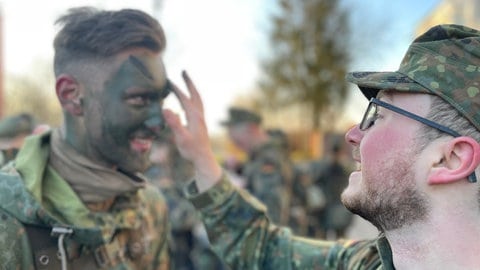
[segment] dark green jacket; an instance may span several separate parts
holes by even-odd
[[[201,213],[211,242],[215,251],[234,269],[264,270],[301,269],[344,269],[353,270],[394,269],[390,247],[386,239],[382,236],[375,240],[365,241],[328,241],[314,240],[293,236],[289,229],[277,226],[271,223],[265,214],[266,207],[247,192],[232,185],[225,177],[221,182],[204,193],[198,194],[196,187],[193,183],[187,187],[187,194],[192,202]]]
[[[27,235],[26,224],[35,225],[27,227],[44,228],[49,232],[54,227],[73,228],[73,234],[65,236],[64,246],[68,260],[69,269],[93,269],[90,263],[94,262],[96,267],[103,265],[102,269],[168,269],[167,242],[167,209],[163,198],[154,187],[148,187],[117,198],[108,212],[90,212],[70,187],[48,164],[50,133],[39,136],[32,136],[27,140],[14,161],[5,166],[0,173],[0,269],[36,269],[56,269],[50,265],[42,265],[39,261],[46,262],[44,254],[31,248],[32,243]],[[72,267],[80,260],[86,260],[88,267]],[[47,258],[50,264],[58,265],[58,259],[54,256]],[[47,252],[47,247],[40,247],[42,252]],[[59,248],[53,246],[56,254]],[[95,260],[84,259],[88,257]],[[54,243],[59,242],[54,238]]]

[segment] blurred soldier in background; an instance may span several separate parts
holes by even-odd
[[[177,158],[175,149],[171,147],[172,143],[169,130],[165,130],[159,138],[154,142],[150,156],[153,165],[144,173],[151,182],[161,190],[167,202],[171,227],[169,242],[169,250],[173,269],[194,269],[193,262],[189,254],[193,248],[193,240],[192,229],[196,221],[196,215],[195,210],[191,203],[182,198],[181,186],[194,176],[188,162],[182,163],[186,166],[176,166],[176,165],[186,160]],[[174,174],[178,175],[182,173],[182,177],[174,179]],[[175,166],[178,170],[174,169]]]
[[[2,165],[14,159],[18,151],[23,144],[24,141],[27,136],[32,134],[36,126],[36,121],[33,116],[27,113],[23,113],[14,115],[3,118],[0,122],[0,164]]]
[[[287,162],[289,162],[293,173],[291,185],[289,187],[290,197],[290,201],[288,223],[289,227],[298,235],[306,235],[308,227],[307,208],[307,195],[312,182],[309,172],[303,169],[300,164],[295,163],[291,157],[291,147],[287,133],[283,130],[279,128],[270,128],[266,130],[268,135],[284,149],[288,156]]]
[[[231,139],[236,146],[248,154],[248,159],[245,163],[242,170],[242,175],[246,182],[246,187],[256,197],[268,206],[268,215],[274,223],[287,225],[290,213],[291,188],[293,179],[293,167],[291,163],[283,141],[270,136],[261,126],[262,119],[258,114],[243,108],[233,107],[229,109],[229,118],[221,123],[226,128]]]
[[[200,270],[204,269],[221,270],[226,268],[221,261],[210,248],[210,244],[207,236],[197,212],[191,203],[184,197],[183,188],[187,182],[192,180],[194,176],[193,165],[188,161],[181,157],[174,143],[171,131],[167,126],[154,143],[150,156],[153,165],[147,170],[145,174],[150,180],[155,185],[159,188],[165,197],[167,202],[171,227],[169,242],[169,251],[173,270]]]
[[[341,194],[348,184],[349,168],[344,159],[346,146],[343,142],[343,137],[337,136],[333,136],[331,142],[327,142],[327,151],[323,159],[311,163],[311,173],[314,185],[323,191],[325,202],[324,207],[320,208],[315,211],[310,213],[310,224],[309,235],[317,237],[330,239],[341,238],[345,236],[345,231],[352,222],[353,214],[345,208],[341,201]]]

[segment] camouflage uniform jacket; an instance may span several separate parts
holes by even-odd
[[[214,250],[234,269],[260,269],[264,270],[273,269],[346,269],[351,270],[394,269],[390,247],[385,237],[381,235],[376,240],[362,241],[330,241],[314,240],[293,236],[289,229],[274,225],[265,215],[265,206],[245,191],[234,187],[225,176],[222,181],[204,193],[199,194],[195,184],[188,185],[186,191],[188,197],[200,212]]]
[[[277,141],[271,139],[250,153],[249,160],[245,163],[242,171],[242,175],[247,181],[246,187],[251,193],[268,207],[268,215],[275,223],[288,224],[289,211],[290,205],[291,189],[293,174],[293,166],[288,158],[287,154],[281,147]]]
[[[149,187],[117,197],[107,212],[91,212],[80,200],[70,187],[48,164],[50,133],[39,136],[33,136],[28,139],[14,161],[3,167],[0,176],[0,269],[60,269],[60,264],[67,263],[69,269],[168,269],[169,265],[167,246],[167,209],[163,198],[154,187]],[[61,236],[63,241],[62,245],[48,247],[44,244],[52,239],[54,243],[61,242],[60,239],[49,237],[52,227],[72,228],[74,233]],[[34,237],[28,237],[28,227],[46,228],[47,241],[34,248]],[[65,222],[74,219],[74,223]],[[56,254],[63,254],[60,259]]]

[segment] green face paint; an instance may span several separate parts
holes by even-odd
[[[103,89],[87,92],[84,100],[86,105],[85,122],[88,131],[89,143],[98,157],[110,164],[128,172],[141,172],[149,166],[149,154],[153,140],[159,130],[163,128],[164,122],[162,114],[162,106],[163,100],[169,92],[169,84],[160,54],[154,56],[138,53],[134,53],[125,60],[117,71],[105,83]]]

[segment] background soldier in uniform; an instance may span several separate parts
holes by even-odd
[[[0,149],[1,151],[0,164],[5,164],[10,161],[14,159],[18,151],[23,144],[24,141],[27,136],[32,134],[36,126],[36,121],[33,116],[27,113],[22,113],[20,114],[14,115],[3,118],[0,122]]]
[[[154,138],[163,127],[162,103],[169,91],[169,85],[162,59],[162,53],[165,47],[165,37],[162,28],[154,18],[139,10],[102,11],[91,8],[77,8],[71,10],[57,21],[61,28],[54,41],[54,68],[56,79],[55,90],[64,114],[64,122],[62,126],[27,139],[17,155],[15,161],[6,166],[0,177],[0,225],[0,269],[100,269],[168,269],[167,234],[168,230],[167,207],[163,198],[155,187],[151,186],[141,174],[149,165],[149,152]]]
[[[290,195],[289,204],[290,204],[287,210],[289,212],[288,225],[296,234],[303,235],[307,235],[308,231],[308,222],[307,211],[309,206],[307,198],[310,191],[312,191],[312,180],[309,172],[303,168],[300,164],[296,164],[290,157],[292,151],[288,136],[284,130],[277,128],[270,128],[266,130],[268,135],[283,149],[287,155],[286,162],[290,163],[287,166],[291,168],[292,172],[292,177],[291,184],[287,187]]]
[[[211,249],[205,229],[195,208],[185,197],[183,191],[185,184],[194,178],[194,169],[192,164],[181,156],[174,144],[173,135],[167,126],[161,133],[155,141],[150,156],[153,165],[144,173],[161,191],[165,198],[168,205],[171,237],[170,236],[169,246],[172,269],[179,270],[198,270],[207,269],[218,270],[227,268]]]
[[[258,114],[243,108],[233,107],[229,109],[229,118],[221,123],[227,127],[229,136],[236,146],[247,153],[248,159],[244,164],[242,170],[242,175],[246,182],[246,188],[256,197],[268,206],[268,214],[272,221],[276,223],[287,225],[289,220],[290,210],[291,188],[293,177],[293,167],[291,163],[283,141],[275,137],[271,137],[261,126],[262,119]]]
[[[329,239],[344,238],[347,227],[352,223],[353,214],[347,210],[341,202],[341,194],[348,184],[348,180],[350,169],[344,162],[342,158],[345,146],[339,140],[339,138],[334,138],[327,147],[327,154],[320,160],[311,163],[312,171],[312,178],[315,186],[322,190],[325,200],[325,205],[317,211],[310,213],[311,223],[310,232],[312,236],[320,237]]]

